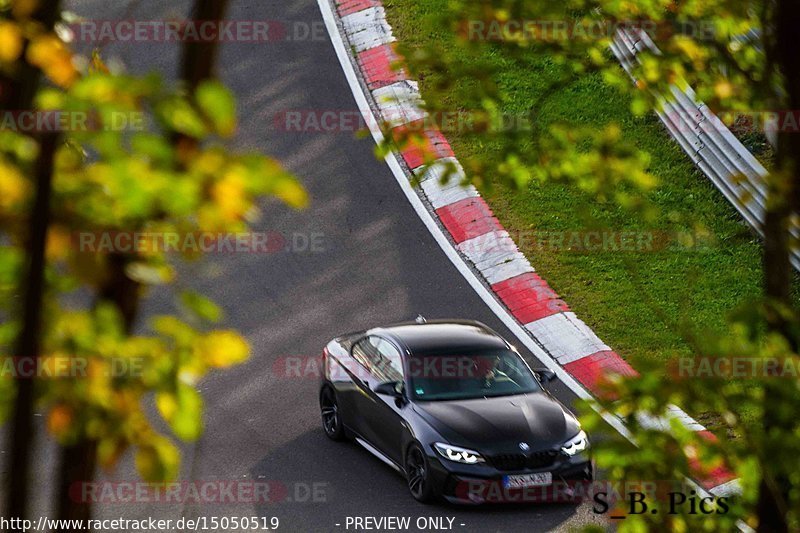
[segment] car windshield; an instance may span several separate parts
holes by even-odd
[[[408,380],[412,397],[418,400],[435,401],[483,398],[541,392],[542,387],[518,354],[509,350],[494,350],[470,354],[424,355],[411,356],[408,360]]]

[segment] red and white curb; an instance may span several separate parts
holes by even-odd
[[[402,150],[400,158],[420,182],[420,188],[442,226],[446,229],[455,248],[480,274],[495,296],[535,342],[576,382],[592,395],[597,396],[602,392],[601,385],[610,375],[637,376],[637,372],[594,333],[536,272],[473,186],[462,186],[463,171],[444,135],[438,130],[425,124],[426,113],[417,83],[408,79],[405,69],[394,70],[399,59],[393,46],[395,39],[381,3],[376,0],[333,0],[341,23],[336,28],[350,45],[352,58],[361,75],[361,90],[370,95],[382,119],[396,130],[424,126],[425,146],[411,146]],[[694,468],[700,487],[716,495],[725,495],[737,491],[737,481],[723,468],[701,473],[699,465]],[[676,419],[688,428],[714,438],[707,429],[676,406],[671,406],[666,418],[645,420],[652,427],[668,428],[670,419]],[[457,170],[445,186],[440,183],[447,162],[453,164]],[[326,0],[319,0],[324,16],[331,7]],[[432,158],[436,161],[427,167],[422,163]]]

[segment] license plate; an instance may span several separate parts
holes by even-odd
[[[522,488],[536,486],[546,486],[552,484],[552,472],[544,472],[540,473],[503,476],[503,484],[505,488]]]

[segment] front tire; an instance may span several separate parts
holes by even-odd
[[[327,386],[320,391],[320,406],[323,429],[327,437],[335,441],[340,441],[345,440],[345,431],[341,421],[338,403],[335,392],[331,387]]]
[[[430,478],[430,471],[426,455],[421,447],[415,443],[410,446],[406,455],[405,464],[406,477],[409,490],[414,498],[421,503],[429,503],[435,500],[435,496]]]

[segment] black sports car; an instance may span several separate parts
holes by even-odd
[[[549,487],[560,482],[591,481],[594,469],[588,455],[589,441],[574,416],[541,386],[556,376],[549,370],[531,370],[513,346],[485,325],[469,321],[426,321],[420,317],[417,321],[345,335],[332,340],[323,351],[324,373],[319,394],[324,432],[333,440],[352,438],[377,457],[406,476],[411,495],[424,503],[442,496],[453,502],[480,503],[517,491]]]

